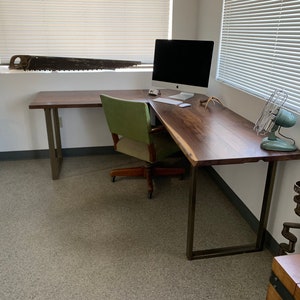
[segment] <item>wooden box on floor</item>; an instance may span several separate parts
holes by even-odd
[[[270,282],[267,293],[267,300],[300,300],[300,254],[291,254],[282,256],[274,257],[272,264],[272,273],[270,278]]]

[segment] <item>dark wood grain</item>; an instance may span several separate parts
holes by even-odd
[[[273,161],[295,159],[300,159],[300,151],[290,152],[284,152],[266,151],[260,148],[260,144],[263,137],[256,134],[253,129],[254,124],[249,121],[217,103],[211,103],[206,110],[200,103],[204,96],[199,95],[187,101],[193,105],[185,108],[151,101],[151,104],[157,115],[167,129],[193,166],[231,164],[237,164],[251,162],[255,162],[260,160],[267,161]]]
[[[260,160],[267,161],[287,160],[300,158],[300,153],[298,150],[294,152],[284,152],[266,151],[260,148],[260,143],[263,137],[256,134],[253,129],[254,124],[217,103],[210,103],[206,109],[200,102],[208,97],[204,95],[198,95],[188,100],[192,105],[189,107],[182,108],[172,105],[150,101],[156,98],[148,95],[148,90],[89,90],[87,91],[44,91],[37,93],[33,100],[29,105],[29,109],[98,107],[101,107],[100,94],[106,94],[115,97],[131,100],[138,100],[149,101],[155,112],[189,160],[192,165],[213,165],[255,162]],[[162,95],[159,97],[167,97],[176,93],[176,91],[168,90],[162,90]]]
[[[60,108],[70,108],[93,107],[100,107],[102,106],[100,98],[100,94],[107,94],[111,96],[116,97],[132,100],[136,100],[140,99],[143,100],[147,98],[147,90],[89,90],[87,91],[42,91],[36,94],[29,106],[30,109]]]

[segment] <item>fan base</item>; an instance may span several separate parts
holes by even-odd
[[[261,143],[261,148],[266,150],[277,151],[293,151],[297,150],[297,147],[293,144],[291,144],[278,138],[270,140],[267,136],[267,138],[264,138]]]

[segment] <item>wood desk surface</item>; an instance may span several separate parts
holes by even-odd
[[[290,255],[278,256],[273,259],[272,269],[275,274],[288,290],[294,297],[294,299],[300,299],[300,254],[292,254]]]
[[[266,151],[260,148],[260,144],[263,137],[257,135],[253,129],[254,124],[237,114],[217,103],[216,104],[210,103],[206,109],[200,103],[201,95],[187,100],[193,106],[182,108],[175,106],[151,101],[151,105],[159,118],[167,129],[193,166],[216,165],[255,162],[260,160],[267,161],[272,161],[296,159],[300,159],[300,151],[290,152],[284,152]]]
[[[296,284],[300,284],[300,254],[289,254],[291,255],[286,255],[274,257],[273,264],[272,262],[273,271],[277,270],[277,268],[281,268],[285,271],[283,272],[287,274]],[[281,269],[280,269],[278,273],[275,274],[281,273]]]
[[[207,109],[200,105],[200,100],[208,97],[202,95],[198,95],[186,101],[192,103],[191,107],[182,108],[172,105],[150,101],[155,98],[148,95],[148,90],[89,90],[87,91],[42,91],[37,94],[29,106],[30,109],[63,108],[98,107],[102,106],[100,98],[100,94],[107,94],[111,96],[131,100],[149,100],[155,112],[186,156],[194,166],[201,165],[211,165],[255,162],[259,160],[268,161],[272,161],[296,159],[300,159],[300,151],[290,152],[281,152],[265,151],[260,148],[260,144],[262,137],[257,135],[253,129],[254,124],[228,109],[217,104],[210,103]],[[167,97],[177,92],[169,90],[162,90],[162,97]]]
[[[93,107],[100,107],[102,106],[100,98],[100,94],[109,94],[110,96],[122,98],[130,100],[134,100],[143,99],[149,98],[147,90],[88,90],[86,91],[42,91],[37,94],[29,105],[30,110],[31,109],[60,108],[70,108]]]

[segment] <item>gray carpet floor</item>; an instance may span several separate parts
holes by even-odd
[[[267,251],[215,258],[190,261],[186,259],[185,253],[189,180],[174,178],[156,178],[155,183],[155,191],[151,200],[147,199],[146,182],[141,178],[117,178],[116,183],[111,182],[109,172],[111,168],[135,165],[136,161],[121,155],[108,155],[65,158],[60,179],[53,181],[50,176],[50,167],[48,159],[10,161],[0,161],[0,179],[1,189],[0,212],[0,300],[28,299],[51,300],[77,299],[124,300],[143,299],[147,300],[206,299],[249,299],[254,300],[265,299],[272,259],[272,255]],[[199,198],[195,236],[195,248],[218,247],[250,242],[254,242],[255,235],[243,219],[204,170],[199,173]]]

